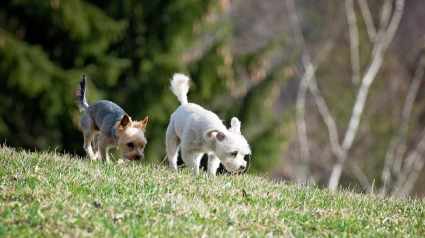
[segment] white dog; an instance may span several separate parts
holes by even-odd
[[[239,172],[244,170],[247,166],[244,156],[252,153],[246,140],[241,134],[240,129],[241,125],[239,120],[234,116],[231,121],[231,128],[227,129],[217,115],[212,112],[207,110],[196,104],[188,103],[187,96],[189,89],[189,78],[183,74],[175,73],[171,80],[171,89],[181,103],[181,106],[172,114],[166,133],[166,146],[169,163],[172,168],[177,169],[177,159],[179,146],[181,146],[181,156],[186,166],[194,169],[195,175],[199,174],[200,161],[204,153],[209,154],[208,161],[208,174],[215,175],[221,161],[226,169],[231,172]]]

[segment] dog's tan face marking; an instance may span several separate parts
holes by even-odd
[[[144,150],[147,143],[144,133],[145,132],[148,120],[148,116],[141,122],[132,122],[126,113],[121,120],[121,121],[117,123],[116,127],[118,134],[119,139],[118,144],[122,151],[123,157],[132,160],[140,160],[144,158]]]

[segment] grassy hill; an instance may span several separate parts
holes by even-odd
[[[57,155],[52,152],[43,152],[31,153],[0,146],[0,237],[49,237],[53,236],[68,237],[91,236],[95,237],[130,236],[144,237],[149,236],[199,237],[204,236],[226,237],[245,236],[309,236],[381,236],[386,237],[425,236],[425,201],[418,199],[390,199],[353,193],[348,191],[332,192],[326,190],[301,186],[290,183],[272,182],[262,177],[247,174],[238,176],[224,175],[212,178],[204,174],[195,178],[189,170],[175,172],[164,166],[140,164],[115,165],[79,159],[71,155]]]

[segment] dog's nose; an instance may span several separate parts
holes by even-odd
[[[240,170],[244,170],[246,167],[247,166],[241,165],[240,168]]]
[[[136,154],[138,155],[135,155],[136,160],[137,160],[141,159],[141,155],[140,154]]]

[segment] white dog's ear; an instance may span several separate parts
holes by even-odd
[[[239,118],[233,117],[231,120],[231,128],[229,130],[239,134],[241,134],[240,127],[241,129],[241,124],[239,120],[237,119]]]
[[[226,137],[223,133],[216,129],[212,129],[207,131],[204,133],[204,139],[206,140],[210,140],[215,138],[216,139],[219,141],[223,141]]]

